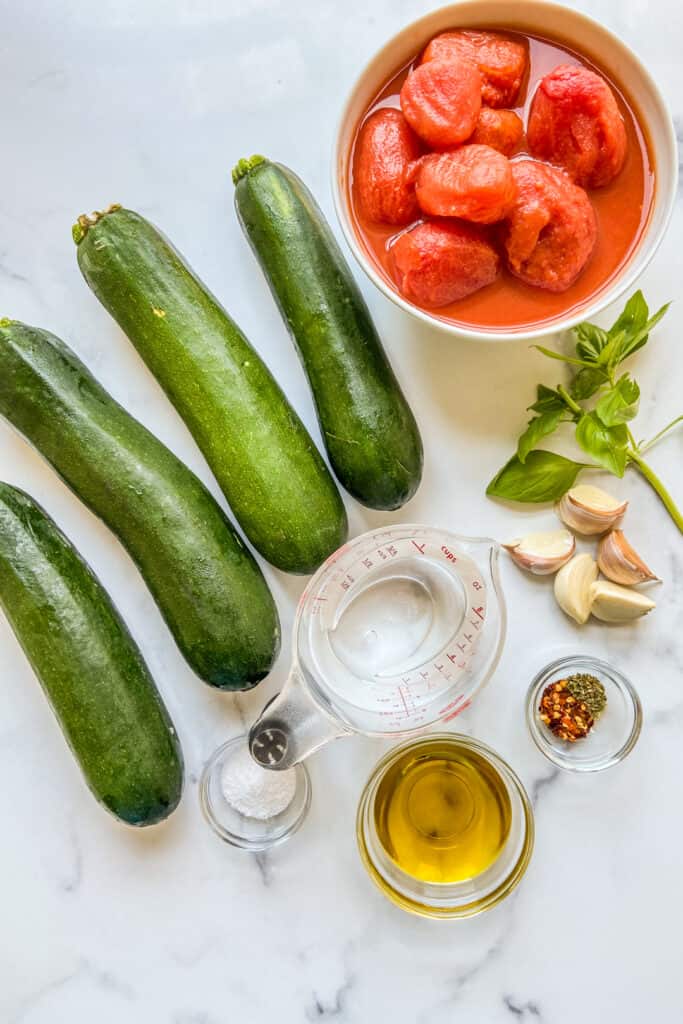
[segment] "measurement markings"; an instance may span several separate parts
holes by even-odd
[[[409,710],[402,687],[398,687],[398,692],[400,697],[407,717],[410,713]]]
[[[439,716],[444,716],[459,704],[463,699],[463,695],[458,695],[451,701],[446,705],[439,711]]]
[[[458,707],[442,720],[446,722],[450,721],[461,714],[465,710],[470,706],[471,702],[468,700]]]

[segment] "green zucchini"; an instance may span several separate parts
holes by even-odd
[[[66,345],[48,332],[13,321],[0,321],[0,412],[39,450],[81,500],[117,534],[139,568],[183,655],[197,674],[209,684],[228,690],[249,689],[269,672],[279,647],[280,631],[276,607],[262,573],[220,507],[198,478],[144,427],[117,404]]]
[[[239,523],[257,550],[276,567],[301,574],[313,572],[347,537],[345,509],[328,469],[304,427],[271,374],[240,330],[161,234],[136,212],[112,207],[108,212],[80,218],[74,228],[80,269],[87,283],[131,340],[180,413],[205,456]]]
[[[390,366],[366,304],[329,227],[309,190],[290,169],[259,156],[239,162],[233,172],[237,216],[267,279],[300,356],[310,384],[326,449],[337,479],[360,503],[375,509],[390,510],[399,508],[414,495],[422,475],[423,449],[417,424]]]
[[[140,651],[99,580],[45,511],[27,493],[0,481],[0,603],[51,704],[68,743],[94,796],[116,817],[129,825],[146,826],[165,819],[179,803],[183,780],[183,760],[176,732]]]

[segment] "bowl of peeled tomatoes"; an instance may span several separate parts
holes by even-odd
[[[436,10],[405,28],[382,48],[358,76],[341,115],[333,162],[333,191],[340,224],[357,261],[378,288],[409,314],[453,334],[487,340],[530,339],[567,328],[592,317],[630,288],[656,252],[668,225],[677,189],[677,150],[671,117],[657,86],[637,56],[611,32],[583,14],[544,0],[523,0],[513,3],[472,0]]]

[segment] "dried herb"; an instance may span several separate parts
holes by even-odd
[[[597,718],[605,709],[607,702],[607,698],[604,686],[594,675],[578,673],[568,677],[566,681],[568,691],[578,700],[585,704],[593,718]]]
[[[541,720],[559,739],[574,742],[587,736],[594,723],[594,719],[585,703],[577,698],[569,691],[566,678],[550,684],[544,689],[539,707],[539,713]]]

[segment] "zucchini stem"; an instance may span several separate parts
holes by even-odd
[[[114,203],[102,211],[94,211],[90,214],[81,214],[72,228],[72,236],[76,245],[80,244],[87,233],[90,227],[96,224],[107,215],[120,209],[122,204]]]
[[[240,180],[256,167],[260,165],[268,162],[266,158],[261,155],[256,154],[248,158],[241,158],[232,170],[232,180],[235,187]]]

